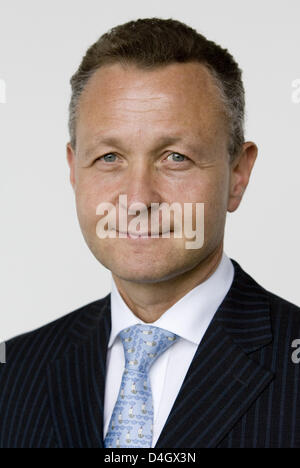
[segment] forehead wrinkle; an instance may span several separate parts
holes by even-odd
[[[169,99],[165,96],[147,96],[141,97],[135,96],[133,93],[133,96],[123,97],[112,98],[108,100],[108,102],[110,101],[114,102],[115,101],[121,101],[126,100],[130,101],[134,100],[139,101],[160,100],[167,100]],[[127,94],[129,94],[128,92]]]
[[[111,105],[110,115],[116,112],[122,117],[125,113],[138,114],[142,114],[152,112],[158,112],[156,113],[166,112],[173,105],[167,97],[160,96],[160,97],[134,97],[111,97],[103,101],[104,105],[109,106]],[[163,107],[160,106],[164,103]]]

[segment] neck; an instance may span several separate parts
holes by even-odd
[[[125,280],[113,274],[112,275],[118,290],[125,303],[135,315],[145,323],[152,323],[159,319],[162,314],[195,287],[209,278],[217,268],[221,260],[223,252],[223,241],[217,248],[194,268],[169,280],[156,283],[137,283]]]

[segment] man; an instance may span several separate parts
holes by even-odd
[[[300,316],[298,307],[264,289],[222,250],[226,213],[237,210],[247,185],[258,152],[254,142],[245,142],[243,133],[244,93],[240,70],[230,53],[179,21],[153,18],[133,21],[112,29],[91,46],[72,80],[69,127],[71,139],[67,146],[67,156],[81,230],[90,249],[100,263],[112,272],[112,293],[39,329],[7,342],[6,363],[0,370],[0,447],[155,447],[159,448],[244,447],[300,447],[300,390],[296,340],[300,337]],[[150,219],[152,204],[192,204],[195,216],[195,203],[204,203],[204,240],[199,248],[186,248],[186,236],[176,237],[178,218],[172,217],[167,238],[160,217],[159,238],[149,237],[150,229],[137,236],[116,224],[113,237],[101,237],[97,227],[104,214],[97,207],[104,201],[121,213],[120,197],[127,195],[127,204],[143,203],[145,216]]]

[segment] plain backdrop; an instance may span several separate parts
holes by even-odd
[[[77,220],[73,192],[69,183],[65,147],[68,140],[67,115],[70,93],[69,79],[77,68],[87,48],[111,27],[133,19],[156,16],[181,20],[229,50],[234,56],[243,70],[247,107],[246,138],[255,141],[259,148],[259,153],[246,194],[238,211],[228,215],[225,239],[225,253],[235,260],[264,287],[296,304],[300,305],[299,265],[300,261],[299,185],[300,166],[299,143],[300,103],[292,102],[293,82],[300,78],[300,0],[276,1],[202,0],[154,0],[150,2],[138,0],[79,0],[0,0],[0,80],[6,84],[6,103],[0,103],[0,198],[1,208],[0,277],[0,337],[6,339],[45,324],[89,302],[104,296],[110,291],[111,273],[96,261],[85,244]]]

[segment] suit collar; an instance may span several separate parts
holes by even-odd
[[[235,269],[234,279],[229,291],[214,317],[197,350],[163,430],[155,447],[212,447],[219,443],[273,378],[272,372],[261,367],[247,355],[264,346],[272,340],[267,292],[242,270],[238,263],[231,259]],[[47,375],[51,408],[58,444],[62,447],[103,447],[103,414],[107,347],[111,328],[110,305],[110,293],[105,298],[92,304],[74,323],[70,333],[72,345],[60,359],[49,364]]]
[[[269,300],[268,292],[261,286],[249,275],[245,272],[235,260],[231,259],[235,270],[233,282],[231,287],[219,308],[215,316],[215,321],[223,327],[226,332],[233,340],[247,354],[257,350],[266,345],[272,341],[272,336]]]

